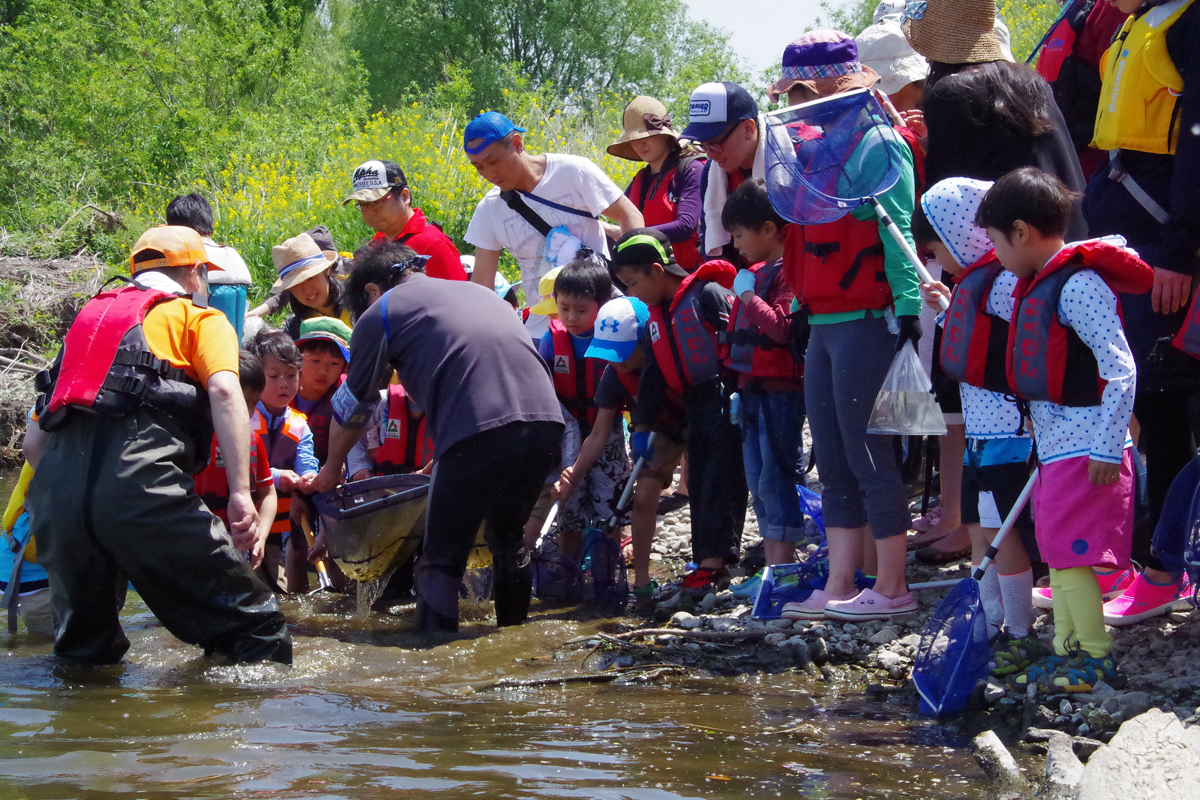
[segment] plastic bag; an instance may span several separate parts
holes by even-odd
[[[897,354],[886,376],[874,406],[867,429],[868,433],[879,434],[922,435],[946,435],[947,429],[941,410],[931,390],[931,381],[924,371],[913,343],[909,341]]]

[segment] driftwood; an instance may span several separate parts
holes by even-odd
[[[641,629],[613,635],[599,634],[577,637],[563,643],[566,645],[587,643],[598,638],[619,640],[623,642],[634,639],[669,635],[687,639],[719,642],[724,641],[740,641],[760,639],[771,633],[781,632],[770,629],[751,629],[740,631],[708,631],[667,628],[652,628],[650,629]]]
[[[687,669],[673,665],[653,665],[627,668],[590,674],[573,675],[534,679],[520,679],[502,678],[473,687],[475,691],[487,691],[507,689],[519,689],[551,687],[571,683],[605,683],[621,680],[644,682],[668,674],[689,674]]]

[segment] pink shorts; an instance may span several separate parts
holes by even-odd
[[[1088,476],[1089,457],[1082,456],[1041,465],[1033,496],[1036,538],[1043,561],[1054,569],[1105,565],[1124,568],[1130,563],[1134,510],[1132,461],[1130,449],[1125,449],[1117,482],[1102,486],[1091,485]]]

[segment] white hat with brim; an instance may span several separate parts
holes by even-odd
[[[926,59],[911,47],[899,23],[887,20],[869,26],[855,38],[858,49],[860,63],[880,75],[880,87],[888,96],[897,93],[908,84],[925,79],[929,72],[929,65]]]
[[[272,258],[279,277],[270,289],[272,293],[282,292],[331,268],[330,262],[315,241],[305,232],[272,248]]]

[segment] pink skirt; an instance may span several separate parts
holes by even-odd
[[[1088,476],[1089,457],[1081,456],[1041,465],[1033,496],[1036,537],[1042,560],[1054,569],[1090,566],[1127,567],[1130,561],[1134,512],[1132,460],[1130,449],[1125,449],[1116,483],[1100,486],[1091,485]]]

